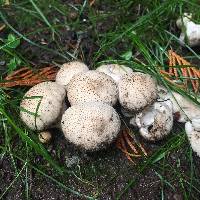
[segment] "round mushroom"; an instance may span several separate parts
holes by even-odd
[[[56,76],[56,82],[61,85],[66,86],[67,86],[67,85],[70,81],[74,75],[85,72],[89,71],[89,69],[84,63],[77,61],[71,61],[73,62],[64,63],[58,72]]]
[[[47,128],[55,126],[57,122],[61,119],[61,116],[63,112],[63,110],[66,106],[64,101],[66,96],[66,92],[63,86],[61,86],[54,82],[44,82],[38,84],[34,86],[30,89],[26,93],[23,98],[20,105],[21,109],[20,112],[20,116],[22,120],[30,129],[39,131],[47,129]]]
[[[150,75],[138,72],[134,72],[129,74],[125,74],[119,82],[118,86],[119,90],[119,101],[123,108],[132,112],[137,112],[143,109],[147,106],[150,105],[156,100],[157,96],[157,91],[156,84],[154,80]]]
[[[49,143],[51,141],[52,137],[52,135],[50,131],[43,131],[39,133],[38,137],[40,142],[44,144]]]
[[[112,77],[117,84],[118,84],[124,74],[128,74],[133,72],[134,71],[130,68],[123,65],[115,64],[106,64],[99,66],[96,70],[104,73]]]
[[[116,84],[113,79],[109,76],[101,72],[95,71],[87,71],[89,72],[82,73],[74,76],[69,83],[67,87],[67,93],[68,99],[71,105],[80,104],[78,103],[87,102],[93,102],[95,101],[102,102],[106,103],[110,105],[114,105],[117,101],[118,95],[118,89]]]
[[[169,134],[172,129],[173,123],[172,102],[169,100],[162,102],[156,102],[151,106],[147,108],[137,115],[136,114],[135,122],[133,122],[133,126],[136,123],[139,129],[141,136],[147,140],[152,141],[157,141],[162,139]]]
[[[117,113],[114,108],[105,103],[99,102],[94,102],[90,103],[89,102],[85,103],[82,103],[71,107],[67,109],[62,118],[61,126],[64,134],[67,140],[68,140],[75,145],[80,147],[86,150],[92,151],[101,149],[112,142],[117,136],[120,130],[120,126],[121,124],[120,119]]]

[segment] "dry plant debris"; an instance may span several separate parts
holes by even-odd
[[[125,155],[128,160],[134,164],[136,164],[135,163],[132,158],[141,157],[142,155],[146,156],[148,155],[146,151],[142,145],[136,140],[130,130],[131,129],[125,128],[123,129],[122,130],[120,136],[117,138],[116,143],[117,148],[121,150]]]
[[[189,84],[192,84],[192,87],[195,93],[199,92],[199,86],[200,74],[200,70],[195,67],[191,65],[191,63],[187,61],[182,57],[177,54],[171,50],[169,50],[169,69],[168,71],[160,70],[160,72],[164,77],[167,80],[171,83],[176,85],[177,86],[187,90],[189,88]],[[179,67],[176,66],[181,66]]]
[[[49,67],[42,68],[37,70],[29,69],[28,67],[24,67],[18,70],[13,72],[5,77],[4,81],[0,83],[0,87],[6,87],[23,86],[33,86],[37,84],[42,82],[47,81],[55,80],[56,74],[58,70],[57,68],[53,66],[49,66]]]

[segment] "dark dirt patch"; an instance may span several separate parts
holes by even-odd
[[[129,181],[136,179],[136,181],[127,191],[122,197],[122,199],[139,199],[143,200],[150,199],[161,199],[161,190],[163,187],[163,192],[166,199],[184,199],[179,181],[179,176],[175,174],[177,170],[185,176],[188,176],[186,180],[191,181],[187,170],[191,167],[187,160],[184,149],[177,150],[170,154],[166,158],[166,162],[169,168],[163,166],[163,170],[158,169],[163,165],[162,161],[143,171],[140,175],[138,172],[138,167],[133,165],[126,159],[122,153],[118,151],[114,145],[112,145],[106,150],[94,153],[87,153],[77,149],[72,145],[65,141],[62,135],[56,133],[52,144],[46,145],[46,147],[53,158],[59,161],[60,165],[66,169],[72,170],[82,181],[78,180],[74,175],[65,174],[61,177],[55,174],[41,156],[36,156],[32,164],[37,167],[45,169],[47,174],[53,177],[67,186],[75,189],[75,190],[91,196],[97,195],[99,199],[116,199],[116,197],[127,185]],[[29,194],[29,198],[37,200],[70,199],[86,199],[77,196],[66,191],[60,187],[54,182],[43,176],[33,169],[29,168],[28,174]],[[16,175],[11,160],[8,156],[4,156],[0,163],[1,172],[0,177],[0,188],[2,193],[14,179]],[[25,174],[24,170],[17,180],[13,184],[9,190],[5,195],[3,199],[7,199],[20,200],[25,198]],[[154,152],[163,145],[145,143],[145,146],[148,146],[149,152]],[[199,175],[198,164],[199,166],[200,160],[194,155],[195,163],[194,162],[195,172]],[[164,177],[165,181],[168,181],[173,187],[162,186],[163,183],[159,177],[158,174]],[[135,160],[139,166],[146,160],[142,158]],[[69,168],[69,162],[75,158],[75,162]],[[22,167],[23,163],[17,162],[18,170]],[[193,197],[197,198],[199,194],[194,194]],[[174,172],[171,168],[177,169]],[[58,157],[58,152],[60,153]]]

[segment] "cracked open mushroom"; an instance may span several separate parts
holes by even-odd
[[[181,42],[182,43],[186,43],[190,46],[192,47],[195,46],[200,45],[200,24],[195,24],[192,20],[191,22],[192,14],[184,13],[183,17],[180,17],[176,22],[178,28],[181,29],[182,32],[181,33],[179,39]]]
[[[99,66],[96,70],[104,73],[112,77],[117,84],[118,84],[124,74],[128,74],[133,72],[134,71],[130,68],[123,65],[115,64],[106,64]]]
[[[147,140],[150,141],[157,141],[162,139],[169,134],[172,129],[173,123],[173,121],[172,104],[170,100],[165,100],[167,101],[160,102],[156,102],[152,105],[143,110],[142,112],[136,115],[136,117],[131,120],[130,123],[131,124],[135,125],[136,124],[142,137]]]
[[[127,110],[131,112],[138,112],[140,111],[149,105],[150,105],[156,100],[157,96],[157,90],[155,81],[150,75],[138,72],[131,72],[133,73],[123,75],[122,79],[120,80],[118,85],[119,91],[119,101],[122,107]]]
[[[62,118],[61,124],[63,132],[67,140],[68,140],[75,145],[80,147],[86,150],[92,151],[102,149],[113,141],[117,136],[120,130],[121,121],[117,113],[114,108],[105,103],[99,102],[94,102],[90,103],[82,103],[73,106],[67,109]]]
[[[45,130],[51,127],[54,127],[58,123],[62,116],[63,112],[66,108],[65,102],[66,92],[63,86],[61,86],[54,82],[43,82],[34,86],[26,92],[22,100],[20,105],[21,109],[20,112],[20,116],[22,120],[30,129],[40,131]]]
[[[116,104],[118,97],[118,89],[116,84],[112,78],[104,73],[93,70],[87,72],[75,75],[71,80],[67,86],[67,93],[68,99],[71,105],[73,105],[85,102],[95,102],[95,101],[99,102],[103,102],[108,104],[112,106]]]
[[[77,61],[71,61],[73,62],[64,63],[61,67],[59,71],[57,73],[56,77],[56,81],[57,83],[66,87],[67,85],[73,77],[74,75],[85,72],[89,71],[89,69],[84,63]]]

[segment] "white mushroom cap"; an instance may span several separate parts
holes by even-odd
[[[180,29],[184,26],[186,26],[188,22],[190,22],[192,18],[192,14],[190,13],[184,13],[183,17],[179,17],[176,22],[177,27]]]
[[[154,80],[150,75],[141,73],[139,72],[134,72],[129,74],[125,74],[119,82],[118,86],[119,90],[119,100],[121,105],[127,110],[136,112],[139,111],[147,106],[151,104],[155,101],[157,97],[157,93],[156,84]]]
[[[78,61],[71,61],[73,62],[64,63],[58,72],[56,76],[56,82],[61,85],[67,86],[67,85],[70,81],[74,75],[85,72],[86,72],[90,69],[83,63]]]
[[[182,29],[182,31],[179,38],[180,41],[183,45],[186,42],[189,46],[193,47],[194,46],[200,45],[200,24],[195,24],[192,20],[191,22],[192,14],[184,13],[184,17],[178,19],[176,23],[178,28],[181,29]]]
[[[31,88],[24,96],[22,100],[20,105],[21,109],[20,114],[22,120],[30,129],[37,130],[43,130],[52,126],[57,123],[63,111],[65,96],[66,96],[66,92],[63,86],[61,86],[54,82],[44,82],[36,85]]]
[[[87,71],[89,72],[82,73],[74,76],[69,83],[67,87],[67,91],[68,99],[71,105],[80,104],[78,103],[87,102],[93,102],[95,101],[102,102],[106,103],[110,105],[114,105],[117,101],[118,95],[118,89],[116,84],[113,79],[109,76],[101,72],[95,71]]]
[[[167,91],[167,89],[161,86],[158,88],[158,92],[161,99],[166,100],[168,99],[171,100],[173,107],[173,113],[178,113],[179,117],[177,120],[179,122],[184,122],[188,121],[189,118],[190,120],[195,118],[198,116],[200,116],[200,107],[193,102],[187,98],[183,96],[178,93],[172,91],[170,92]]]
[[[196,152],[199,157],[200,155],[200,130],[198,129],[199,127],[197,129],[192,125],[194,124],[188,121],[185,125],[185,130],[189,140],[192,148],[194,152]],[[200,124],[200,118],[198,119],[199,121]]]
[[[96,70],[104,73],[112,77],[115,81],[117,83],[119,82],[124,74],[128,74],[133,72],[134,71],[130,68],[123,65],[113,64],[105,64],[100,66],[96,69]]]
[[[50,131],[43,131],[39,133],[38,137],[40,142],[44,144],[49,143],[51,141],[52,137],[52,135]]]
[[[76,145],[87,150],[97,150],[103,148],[106,144],[110,144],[117,136],[120,130],[120,126],[121,124],[120,119],[117,113],[114,108],[104,103],[98,102],[93,102],[89,103],[82,103],[71,107],[67,109],[62,118],[62,122],[61,123],[63,132],[67,140]]]
[[[172,129],[173,123],[172,104],[170,100],[166,100],[168,101],[160,102],[156,102],[151,106],[142,111],[140,114],[136,115],[136,117],[135,121],[138,127],[139,127],[139,131],[142,137],[143,137],[147,140],[152,141],[156,141],[161,139],[168,135]]]

